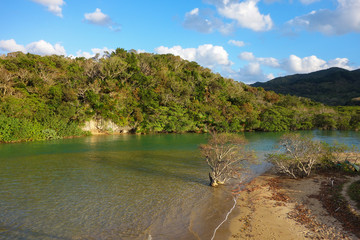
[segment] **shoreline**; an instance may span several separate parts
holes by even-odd
[[[359,239],[355,232],[350,232],[351,228],[343,222],[332,216],[333,214],[327,210],[321,197],[324,185],[331,185],[331,180],[333,184],[335,179],[325,175],[316,175],[312,177],[303,179],[292,179],[279,177],[271,174],[263,174],[247,184],[244,190],[240,192],[234,212],[230,216],[227,226],[230,233],[229,240],[248,239],[302,239],[306,238],[313,239]],[[350,177],[340,176],[343,181]],[[359,176],[350,178],[359,178]]]

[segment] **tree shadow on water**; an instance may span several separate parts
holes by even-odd
[[[182,157],[173,156],[169,161],[154,161],[154,159],[163,158],[163,154],[150,153],[145,151],[145,152],[130,155],[125,157],[119,156],[115,158],[111,156],[105,157],[103,155],[99,156],[92,156],[90,160],[107,167],[111,167],[113,169],[117,169],[121,171],[134,172],[141,175],[148,176],[171,178],[177,179],[182,181],[187,182],[195,183],[208,186],[209,182],[207,177],[208,171],[204,171],[204,176],[203,178],[199,176],[199,167],[203,168],[203,166],[197,166],[199,165],[183,162],[184,158]]]

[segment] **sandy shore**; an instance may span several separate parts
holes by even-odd
[[[288,240],[293,239],[360,239],[352,233],[344,228],[344,224],[332,216],[325,208],[319,196],[321,193],[321,186],[328,184],[334,186],[334,180],[325,176],[316,176],[311,178],[298,180],[286,179],[279,178],[272,175],[265,175],[257,178],[247,185],[247,188],[239,194],[236,209],[232,215],[230,222],[231,240],[240,239],[260,239],[264,240],[269,239],[284,239]],[[340,208],[334,210],[341,212]]]

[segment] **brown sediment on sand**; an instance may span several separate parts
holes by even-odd
[[[309,178],[297,180],[279,177],[267,174],[256,178],[240,193],[237,202],[237,216],[231,216],[230,224],[231,240],[240,239],[284,239],[288,240],[293,239],[360,239],[360,217],[353,214],[349,209],[346,200],[337,200],[332,197],[332,192],[343,183],[350,181],[357,177],[348,177],[342,176],[338,178],[320,175]]]

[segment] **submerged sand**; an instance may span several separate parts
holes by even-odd
[[[288,240],[293,239],[359,239],[352,233],[344,230],[342,223],[330,215],[328,211],[324,208],[323,203],[315,196],[319,196],[321,184],[325,182],[332,184],[333,179],[323,176],[317,176],[310,178],[298,180],[284,179],[271,175],[264,175],[257,178],[247,185],[246,189],[241,192],[238,197],[236,209],[231,216],[230,225],[231,235],[229,239],[260,239],[264,240],[269,239],[284,239]]]

